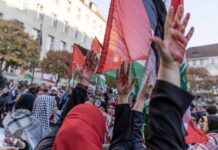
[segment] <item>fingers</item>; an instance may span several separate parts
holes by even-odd
[[[119,81],[120,77],[120,73],[119,69],[117,69],[116,74],[116,81]]]
[[[121,77],[125,76],[125,62],[123,60],[123,63],[121,65],[120,72],[120,76],[123,76]]]
[[[127,77],[129,82],[130,79],[130,73],[131,67],[131,63],[128,64],[128,65],[126,77]]]
[[[179,28],[181,23],[181,20],[183,15],[184,9],[182,5],[179,5],[178,9],[175,16],[173,23],[173,27],[175,28]]]
[[[188,42],[190,40],[193,35],[194,31],[194,27],[191,27],[191,28],[185,37],[187,40]]]
[[[136,76],[132,81],[131,84],[132,87],[136,82],[138,79]]]
[[[157,50],[162,54],[163,52],[164,54],[163,49],[165,46],[163,41],[161,41],[163,40],[158,37],[155,36],[151,38],[152,42],[154,42],[157,48]]]
[[[181,32],[184,33],[188,24],[188,23],[190,19],[190,13],[187,13],[184,19],[181,24],[180,29]]]
[[[186,47],[188,42],[184,35],[178,30],[171,30],[171,34],[173,38],[177,41],[178,41],[184,45],[184,47]]]
[[[172,26],[173,24],[174,12],[174,8],[171,6],[169,10],[169,13],[167,14],[165,26],[167,28]]]

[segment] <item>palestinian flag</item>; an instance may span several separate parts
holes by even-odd
[[[91,46],[91,50],[95,50],[96,53],[100,54],[102,49],[102,45],[101,44],[97,38],[96,36],[93,41]]]
[[[122,0],[111,0],[111,3],[109,13],[106,30],[100,61],[97,71],[97,73],[101,73],[111,71],[119,68],[123,61],[127,63],[137,60],[147,60],[149,53],[151,42],[152,30],[150,25],[149,20],[144,4],[146,0],[139,0],[135,1],[129,0],[125,0],[125,4]]]
[[[74,44],[73,49],[72,56],[71,60],[70,73],[74,73],[77,69],[81,68],[83,65],[85,60],[85,56],[88,51],[88,50],[82,47],[77,44]],[[78,66],[79,68],[77,68]]]
[[[43,74],[42,80],[43,78],[43,80],[52,84],[56,84],[56,80],[55,76],[54,76],[50,74]]]
[[[32,79],[33,77],[33,76],[31,72],[27,70],[27,67],[22,66],[20,70],[20,71],[19,75],[26,79]]]
[[[116,73],[115,69],[119,68],[123,60],[127,62],[132,62],[131,73],[131,78],[138,76],[138,81],[135,87],[135,95],[139,91],[141,83],[143,83],[146,81],[148,73],[151,71],[154,84],[156,80],[156,74],[158,57],[157,53],[151,46],[150,37],[154,34],[161,37],[163,34],[163,27],[165,19],[166,12],[164,3],[160,0],[152,1],[134,1],[128,0],[123,3],[119,0],[112,0],[111,3],[109,15],[107,25],[103,48],[100,59],[100,64],[98,68],[98,73],[103,73],[108,76],[115,78],[116,77]]]

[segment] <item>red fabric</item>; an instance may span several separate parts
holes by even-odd
[[[174,8],[174,15],[175,15],[179,5],[182,4],[183,6],[184,2],[183,0],[172,0],[171,3],[171,4]]]
[[[20,68],[20,73],[19,74],[21,75],[25,73],[26,71],[26,69],[22,66],[21,70]]]
[[[62,126],[61,127],[57,134],[52,150],[102,150],[102,146],[104,138],[105,130],[105,126],[104,119],[102,114],[98,108],[94,106],[86,104],[80,104],[72,109],[68,114],[65,119]]]
[[[151,30],[150,22],[143,4],[141,0],[111,0],[111,2],[108,19],[105,37],[99,65],[97,71],[99,73],[105,72],[119,68],[123,60],[124,61],[129,62],[135,60],[143,60],[147,59],[151,43],[150,39],[152,35]]]
[[[209,139],[205,133],[199,129],[195,127],[194,122],[193,124],[192,120],[190,120],[188,126],[187,131],[188,135],[185,137],[186,143],[187,144],[193,144],[198,143],[205,144],[207,143]]]
[[[100,43],[96,37],[95,37],[92,43],[91,49],[95,51],[96,53],[100,54],[101,52],[102,47]]]
[[[85,60],[85,56],[83,54],[80,50],[77,44],[75,44],[74,43],[72,56],[71,60],[70,73],[73,73],[77,68],[76,66],[78,65],[80,69],[82,67]]]

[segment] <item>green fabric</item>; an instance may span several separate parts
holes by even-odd
[[[183,90],[188,91],[187,80],[186,69],[186,65],[185,61],[181,64],[180,69],[180,73],[181,87]]]
[[[136,61],[135,61],[131,63],[131,69],[130,76],[131,80],[135,78],[136,77],[138,77],[138,79],[135,85],[133,92],[133,94],[136,94],[136,96],[138,92],[142,81],[142,78],[144,70],[144,66],[139,63]],[[116,70],[113,70],[108,72],[102,73],[105,75],[114,79],[116,79]]]
[[[22,74],[23,77],[27,79],[32,79],[32,75],[30,73],[26,72]]]

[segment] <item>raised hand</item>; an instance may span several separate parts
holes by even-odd
[[[133,110],[136,110],[142,112],[144,107],[144,103],[149,97],[153,88],[152,81],[152,74],[153,73],[149,72],[148,76],[141,92],[139,93],[138,94],[137,100],[135,106],[134,104]]]
[[[86,58],[82,68],[79,71],[79,73],[81,80],[86,81],[86,84],[88,84],[91,79],[93,74],[95,73],[98,62],[97,57],[96,58],[97,54],[93,51],[95,50],[90,50],[86,56]]]
[[[130,79],[130,64],[129,64],[127,69],[125,69],[125,62],[123,62],[120,69],[117,70],[116,83],[116,85],[118,93],[118,104],[124,103],[128,103],[128,97],[130,94],[132,90],[137,79],[138,78],[134,78],[131,82]]]
[[[153,37],[152,40],[156,45],[161,57],[162,64],[165,65],[177,62],[179,64],[181,63],[184,57],[185,51],[186,48],[189,41],[193,34],[194,30],[193,26],[188,32],[185,36],[185,31],[190,18],[190,13],[186,14],[185,18],[183,20],[182,18],[184,11],[183,7],[184,6],[180,5],[176,14],[174,18],[174,11],[172,7],[170,9],[166,19],[165,25],[165,29],[164,40],[161,40],[161,39],[157,37]]]

